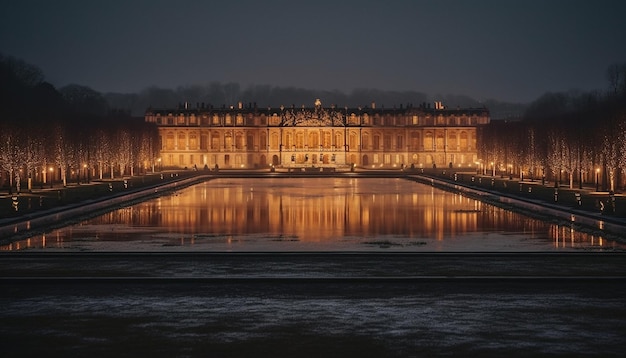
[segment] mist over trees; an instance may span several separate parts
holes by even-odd
[[[123,112],[110,110],[101,94],[87,87],[76,85],[67,86],[58,91],[46,81],[40,69],[21,60],[0,54],[0,187],[7,188],[9,192],[20,191],[23,187],[29,190],[35,185],[43,185],[55,181],[67,185],[70,180],[78,183],[103,178],[105,174],[110,178],[134,174],[136,170],[145,170],[156,161],[159,151],[158,130],[154,124],[145,123],[142,118],[132,118]]]
[[[373,101],[378,108],[389,108],[426,103],[441,101],[449,108],[475,108],[486,107],[490,109],[493,118],[513,118],[520,117],[525,108],[524,104],[509,103],[492,100],[481,102],[470,97],[461,95],[439,94],[432,96],[416,91],[389,91],[374,89],[356,89],[348,93],[337,90],[316,90],[291,87],[281,87],[266,85],[254,85],[243,88],[238,83],[224,83],[214,82],[206,85],[197,85],[181,86],[175,89],[166,89],[153,86],[135,94],[107,93],[104,97],[110,108],[117,108],[131,113],[135,116],[140,116],[144,114],[147,108],[176,108],[187,104],[188,108],[205,107],[219,108],[236,104],[241,101],[245,106],[256,104],[259,108],[286,106],[312,106],[315,99],[320,98],[325,106],[334,104],[340,107],[369,107]]]
[[[576,184],[580,187],[584,183],[595,183],[599,189],[613,191],[624,188],[626,165],[626,64],[614,64],[607,71],[608,87],[606,93],[570,91],[563,93],[546,93],[530,104],[524,114],[522,121],[493,123],[481,129],[479,155],[484,160],[483,165],[499,173],[506,172],[525,177],[553,181],[555,186],[566,184],[572,189]]]
[[[103,116],[108,115],[109,107],[103,96],[98,92],[88,87],[75,84],[70,84],[59,89],[59,92],[74,113],[81,115],[88,115]]]

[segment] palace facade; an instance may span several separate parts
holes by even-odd
[[[145,115],[145,120],[158,125],[161,141],[161,166],[165,168],[262,168],[270,166],[288,168],[318,167],[323,168],[340,168],[354,165],[367,168],[388,168],[440,166],[472,166],[477,160],[477,128],[490,122],[489,112],[486,108],[446,109],[438,102],[433,109],[425,104],[416,107],[410,106],[403,108],[376,108],[375,102],[365,108],[353,108],[323,107],[318,99],[312,107],[303,107],[258,108],[251,104],[245,107],[240,103],[236,106],[216,108],[202,106],[192,109],[183,107],[179,109],[149,109]]]

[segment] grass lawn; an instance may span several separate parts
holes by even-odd
[[[35,214],[41,211],[78,203],[87,200],[99,200],[126,192],[155,186],[169,181],[183,179],[197,174],[199,172],[189,171],[152,173],[137,176],[113,179],[93,180],[88,183],[79,184],[75,182],[69,184],[65,187],[59,182],[54,182],[51,188],[49,184],[35,184],[31,191],[23,190],[18,195],[13,191],[10,195],[7,187],[0,188],[0,219],[17,218],[21,216]]]

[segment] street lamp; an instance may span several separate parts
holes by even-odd
[[[583,174],[584,172],[581,167],[579,170],[579,189],[581,189],[582,191],[583,185]]]
[[[596,192],[600,191],[599,190],[599,175],[600,169],[598,168],[597,167],[595,171],[596,173],[595,179],[596,185]]]
[[[50,188],[54,187],[53,186],[53,171],[54,171],[53,167],[51,167],[49,168],[50,176],[49,174]]]

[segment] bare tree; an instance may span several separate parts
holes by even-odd
[[[66,128],[60,124],[55,126],[53,138],[54,138],[54,162],[56,166],[60,171],[60,176],[64,187],[68,186],[67,185],[67,171],[73,161],[72,157],[73,153],[71,142],[67,139]]]
[[[17,176],[19,180],[19,171],[21,155],[20,151],[19,140],[17,132],[13,126],[7,125],[3,125],[0,129],[0,166],[2,170],[8,173],[9,181],[9,193],[12,193],[12,189],[14,184],[14,180]]]
[[[607,79],[609,83],[609,88],[613,95],[616,95],[620,93],[624,94],[626,91],[626,63],[620,64],[616,63],[611,65],[607,68],[606,75]]]
[[[32,189],[32,180],[35,173],[35,169],[41,165],[43,153],[42,136],[35,131],[34,127],[24,132],[22,140],[24,144],[23,150],[24,156],[24,162],[26,170],[27,180],[27,188],[30,192]]]
[[[548,166],[553,176],[555,184],[555,187],[558,187],[560,183],[560,174],[565,164],[565,158],[564,154],[565,144],[564,139],[554,129],[549,135],[548,139],[549,141],[548,152],[546,157]]]
[[[602,142],[602,148],[601,152],[603,164],[606,169],[606,175],[608,175],[609,183],[609,187],[611,191],[615,190],[615,177],[616,171],[618,167],[620,150],[619,150],[617,141],[613,134],[605,133],[604,138]]]

